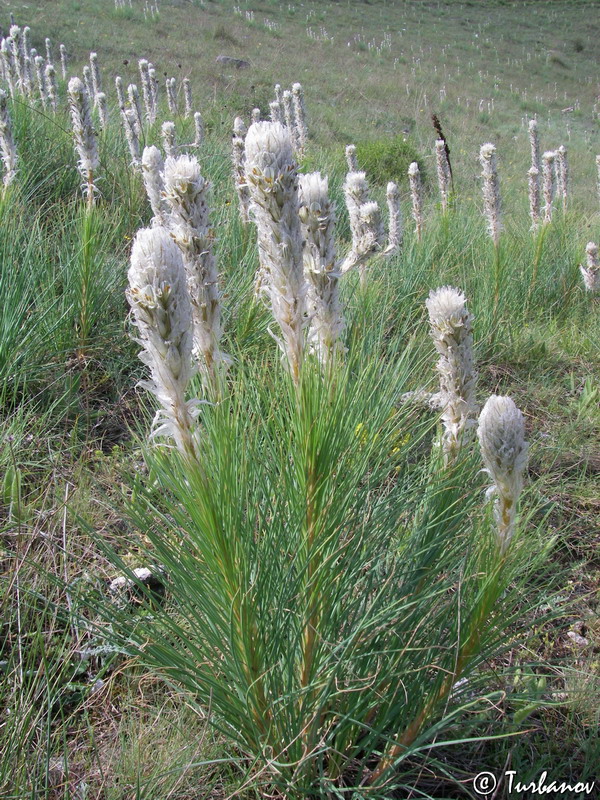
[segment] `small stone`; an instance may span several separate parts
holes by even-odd
[[[245,69],[250,67],[250,62],[245,60],[232,57],[224,55],[219,55],[216,59],[216,63],[226,66],[231,66],[237,69]]]
[[[156,567],[152,570],[148,568],[139,567],[132,570],[133,574],[139,583],[159,594],[164,594],[164,585],[161,579],[164,570],[160,567]],[[110,582],[108,590],[112,593],[122,593],[127,591],[135,596],[136,585],[136,581],[126,576],[119,576]]]
[[[568,631],[567,636],[576,644],[581,647],[589,645],[589,640],[574,631]]]

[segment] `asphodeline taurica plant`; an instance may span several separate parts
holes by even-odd
[[[304,239],[304,267],[308,285],[308,311],[310,319],[309,337],[312,345],[322,363],[327,364],[333,360],[338,352],[343,352],[343,344],[341,338],[344,327],[344,321],[339,293],[339,282],[340,274],[336,260],[336,251],[334,238],[335,216],[335,208],[328,195],[328,179],[316,172],[300,176],[299,191],[299,211]]]
[[[489,234],[495,246],[499,244],[502,227],[500,209],[500,202],[499,181],[497,167],[496,147],[490,143],[485,143],[480,150],[480,163],[482,167],[484,214],[487,221]]]
[[[182,254],[191,301],[194,326],[194,352],[200,366],[200,370],[206,385],[218,389],[223,372],[231,359],[219,349],[222,333],[219,283],[215,257],[213,251],[213,232],[210,225],[208,199],[210,184],[201,174],[197,158],[189,155],[182,155],[176,158],[168,157],[164,165],[164,186],[163,195],[170,212],[168,219],[169,229]]]
[[[14,182],[17,172],[17,153],[12,128],[12,124],[8,109],[8,98],[6,92],[0,89],[0,150],[5,172],[3,179],[3,183],[6,188]]]
[[[419,167],[417,162],[413,162],[409,165],[408,172],[412,209],[412,214],[415,225],[415,232],[417,240],[420,241],[422,237],[423,227],[423,210],[422,187],[420,172]]]
[[[298,199],[298,177],[289,130],[279,123],[264,121],[251,125],[245,140],[245,176],[251,199],[251,212],[257,227],[261,266],[266,276],[265,289],[270,299],[272,311],[281,331],[281,337],[276,337],[286,358],[294,381],[299,381],[304,355],[304,329],[307,323],[306,310],[306,285],[303,266],[303,243],[300,225]]]
[[[494,513],[496,521],[499,547],[503,554],[507,549],[514,533],[518,501],[522,490],[525,470],[528,458],[528,445],[525,439],[524,419],[521,412],[510,397],[492,395],[485,404],[479,417],[478,435],[482,457],[487,471],[493,482],[487,493],[494,498]]]
[[[349,218],[352,239],[350,251],[342,262],[339,270],[343,273],[358,267],[361,278],[361,284],[365,282],[366,274],[365,268],[368,260],[375,254],[381,251],[385,235],[379,205],[374,201],[370,200],[368,187],[365,172],[349,172],[346,176],[344,187],[344,192]]]
[[[79,78],[75,77],[68,82],[68,94],[75,148],[79,157],[78,168],[83,180],[83,187],[89,206],[93,205],[96,191],[95,179],[100,163],[91,113],[90,100],[84,84]]]
[[[463,293],[452,287],[446,286],[431,292],[426,302],[429,315],[431,335],[439,357],[437,368],[440,384],[438,399],[442,412],[441,416],[444,428],[442,446],[445,464],[449,464],[455,461],[463,444],[469,439],[475,428],[477,409],[475,397],[476,380],[477,376],[474,368],[473,351],[472,317],[466,307],[466,299]]]
[[[589,242],[586,247],[586,265],[580,265],[580,269],[586,291],[593,293],[600,291],[600,262],[598,256],[598,246],[593,242]]]
[[[151,379],[142,383],[157,399],[161,407],[155,418],[153,435],[170,437],[184,457],[193,458],[197,457],[197,444],[194,434],[194,423],[197,401],[184,399],[193,373],[192,354],[193,339],[192,311],[181,252],[165,228],[155,227],[138,231],[134,241],[128,275],[129,286],[127,295],[138,331],[138,341],[143,347],[139,357],[150,370]]]

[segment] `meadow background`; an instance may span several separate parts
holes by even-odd
[[[0,401],[2,492],[0,543],[2,631],[0,641],[0,795],[13,798],[182,798],[259,796],[234,744],[208,726],[208,716],[160,677],[83,628],[75,605],[88,590],[102,594],[120,571],[105,554],[108,546],[130,567],[141,566],[148,541],[121,510],[144,471],[142,446],[154,413],[151,400],[136,384],[144,376],[131,335],[125,291],[131,240],[152,217],[140,177],[131,166],[114,94],[114,76],[139,83],[138,58],[151,59],[161,80],[161,117],[145,131],[145,144],[160,144],[160,122],[170,118],[164,96],[164,77],[191,79],[194,109],[202,113],[206,135],[197,158],[213,185],[212,215],[224,308],[224,348],[260,382],[279,365],[268,313],[251,295],[257,259],[254,232],[241,226],[231,171],[230,140],[234,116],[248,120],[255,106],[267,117],[274,84],[303,83],[311,138],[299,168],[327,173],[338,210],[337,236],[342,250],[350,238],[342,191],[346,145],[353,142],[376,199],[383,205],[387,180],[400,184],[406,231],[402,250],[387,262],[373,261],[365,292],[349,277],[343,290],[352,363],[389,364],[405,359],[402,388],[435,390],[434,356],[423,303],[431,289],[450,283],[464,290],[474,317],[480,397],[509,393],[525,414],[530,451],[528,502],[539,541],[554,541],[542,578],[530,574],[522,585],[524,615],[513,623],[509,650],[492,668],[499,694],[453,730],[462,744],[437,749],[434,763],[416,758],[412,786],[396,796],[473,797],[472,776],[483,770],[515,769],[524,781],[546,770],[559,779],[597,778],[599,762],[600,626],[598,619],[600,513],[600,377],[598,300],[584,291],[579,270],[587,242],[600,240],[598,61],[600,57],[600,3],[535,0],[531,2],[216,2],[134,0],[117,8],[112,0],[0,3],[0,23],[6,35],[11,11],[17,24],[31,26],[31,44],[43,55],[45,37],[68,48],[69,76],[79,74],[91,51],[97,51],[111,122],[100,138],[99,196],[92,230],[86,229],[63,80],[59,80],[60,109],[56,116],[19,97],[10,105],[19,157],[17,184],[0,200]],[[543,151],[566,145],[571,169],[568,208],[558,206],[542,240],[531,235],[527,200],[528,120],[537,118]],[[497,146],[504,225],[500,313],[493,315],[494,253],[482,214],[479,147],[488,140]],[[451,213],[439,213],[431,113],[438,114],[451,151],[455,190]],[[412,233],[405,169],[416,158],[424,174],[426,216],[422,243]],[[435,414],[402,421],[418,444]],[[175,118],[178,143],[194,140],[193,121]],[[248,69],[225,69],[214,60],[222,54],[249,61]],[[348,383],[348,406],[359,421]],[[283,390],[274,378],[271,398]]]

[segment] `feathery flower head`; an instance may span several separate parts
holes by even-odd
[[[500,217],[500,202],[499,183],[497,170],[496,147],[490,143],[486,143],[480,147],[480,163],[482,168],[484,207],[484,214],[487,220],[488,226],[488,231],[495,245],[498,245],[502,227]]]
[[[165,226],[167,222],[167,211],[163,194],[164,188],[163,172],[164,164],[161,152],[158,147],[154,146],[144,147],[141,161],[142,171],[142,175],[146,191],[154,216],[152,224],[155,226]]]
[[[246,125],[241,117],[236,117],[234,121],[232,143],[232,155],[233,177],[238,197],[240,215],[243,223],[246,224],[249,220],[249,210],[250,194],[245,179],[245,171],[244,167],[245,157],[245,147],[244,138],[247,132]]]
[[[23,33],[19,25],[11,25],[9,31],[9,37],[12,43],[15,56],[22,64],[23,52]]]
[[[117,103],[120,110],[123,111],[125,107],[125,103],[124,90],[123,80],[121,76],[115,76],[115,85],[117,96]]]
[[[245,137],[247,132],[247,128],[244,121],[241,117],[237,116],[234,120],[233,130],[235,135],[239,137]]]
[[[53,111],[57,111],[58,97],[58,92],[55,67],[50,63],[48,63],[45,68],[45,76],[48,99]]]
[[[352,238],[351,250],[344,260],[340,268],[342,273],[358,266],[360,270],[361,280],[364,284],[366,276],[365,269],[366,263],[373,254],[382,248],[384,234],[381,214],[378,204],[369,200],[368,186],[364,171],[347,173],[344,184],[344,191]]]
[[[149,122],[154,122],[156,115],[156,110],[154,106],[153,90],[151,84],[149,69],[149,62],[145,59],[139,59],[138,64],[141,80],[142,90],[146,117]]]
[[[544,223],[550,222],[552,218],[554,193],[555,191],[555,172],[554,167],[556,155],[555,151],[545,151],[542,157],[543,171],[543,180],[544,210]]]
[[[176,92],[176,78],[167,78],[165,84],[166,88],[167,100],[170,114],[176,116],[178,113],[178,108]]]
[[[299,380],[304,350],[303,329],[306,323],[305,315],[306,289],[303,267],[303,246],[298,209],[298,181],[289,130],[279,123],[263,121],[251,125],[246,136],[245,151],[245,178],[250,192],[252,213],[257,226],[261,267],[267,278],[266,290],[270,298],[273,314],[281,329],[282,337],[278,342],[287,359],[293,379],[297,384]]]
[[[64,44],[60,44],[59,49],[60,54],[61,68],[62,76],[63,80],[66,80],[67,72],[67,55],[66,48]]]
[[[358,164],[356,152],[356,147],[353,143],[346,146],[345,152],[347,164],[349,172],[358,172]]]
[[[12,45],[10,38],[3,38],[0,47],[0,55],[2,59],[3,72],[11,97],[13,97],[17,87],[18,79]]]
[[[144,384],[157,398],[162,407],[154,422],[160,422],[153,435],[166,435],[172,437],[183,454],[191,456],[197,454],[192,431],[195,401],[185,401],[185,393],[193,373],[191,354],[192,348],[192,323],[191,308],[181,254],[165,228],[156,227],[139,231],[134,240],[128,274],[129,286],[126,295],[131,306],[140,337],[138,341],[144,347],[140,358],[151,370],[151,380]]]
[[[16,74],[16,87],[21,93],[25,93],[25,84],[26,80],[25,71],[25,58],[26,54],[24,49],[22,32],[20,27],[16,25],[11,25],[9,34],[9,38],[12,49],[12,62],[14,66]]]
[[[428,311],[431,324],[436,326],[442,333],[449,333],[457,327],[463,327],[466,321],[466,317],[471,317],[466,310],[466,298],[463,292],[451,286],[445,286],[431,291],[425,303]]]
[[[195,133],[194,146],[199,148],[202,143],[204,138],[204,127],[202,117],[200,112],[195,112],[193,116],[194,116],[194,123]]]
[[[127,88],[127,93],[129,101],[130,109],[135,115],[135,122],[137,130],[137,135],[140,136],[143,130],[143,120],[139,92],[136,84],[129,84]]]
[[[298,143],[296,123],[292,92],[286,89],[283,93],[283,104],[285,125],[288,130],[292,146],[294,152],[298,151]]]
[[[586,291],[593,293],[600,291],[600,262],[598,258],[598,246],[593,242],[589,242],[586,247],[587,266],[580,265],[580,269]]]
[[[33,97],[32,70],[32,60],[28,54],[24,56],[23,62],[23,66],[24,86],[27,97]]]
[[[44,68],[44,61],[43,57],[38,55],[34,57],[34,62],[38,87],[38,92],[44,109],[46,109],[47,103],[47,95]]]
[[[312,172],[305,174],[300,174],[299,179],[300,207],[310,211],[319,212],[323,204],[328,204],[328,176],[322,176],[320,172]]]
[[[344,188],[350,190],[356,197],[368,197],[368,184],[366,180],[366,173],[363,171],[350,171],[346,174]]]
[[[184,78],[182,82],[183,84],[184,97],[184,101],[185,117],[188,118],[192,116],[192,95],[191,82],[189,78]]]
[[[138,119],[134,110],[130,109],[126,109],[122,112],[122,116],[125,133],[133,165],[136,169],[140,167],[140,145],[138,131]]]
[[[340,273],[337,269],[334,235],[335,209],[328,196],[328,178],[317,172],[299,176],[299,213],[305,244],[303,252],[304,268],[308,283],[307,304],[310,322],[309,335],[309,342],[322,364],[327,364],[339,353],[345,351],[341,339],[344,328],[344,321],[339,294],[339,281]]]
[[[191,310],[180,252],[166,230],[161,228],[139,230],[133,244],[130,268],[128,272],[129,288],[127,294],[144,346],[151,345],[151,351],[142,355],[142,360],[160,374],[162,365],[172,373],[161,388],[168,390],[172,380],[190,379],[192,373],[191,354]]]
[[[189,341],[191,348],[191,307],[187,293],[182,258],[179,250],[166,229],[157,227],[139,230],[133,242],[130,268],[128,272],[129,294],[135,301],[132,305],[137,322],[146,325],[152,324],[156,318],[158,322],[157,331],[168,342],[175,340]],[[164,315],[155,313],[159,306],[157,299],[158,294],[165,294],[176,298],[178,309],[177,317],[169,320]]]
[[[445,286],[431,292],[425,303],[429,314],[430,330],[434,345],[439,355],[437,366],[440,384],[439,403],[442,409],[442,420],[444,427],[442,442],[445,464],[450,463],[455,460],[465,438],[474,427],[476,411],[475,390],[477,376],[474,368],[473,355],[472,317],[466,307],[466,297],[461,291],[449,286]]]
[[[218,389],[218,369],[230,363],[230,358],[221,352],[219,345],[222,334],[220,301],[216,263],[213,253],[213,233],[210,227],[207,197],[210,184],[201,174],[197,158],[189,155],[182,155],[176,158],[167,157],[164,167],[164,198],[170,210],[170,223],[171,233],[182,254],[192,306],[194,326],[194,350],[202,365],[202,374],[205,381]]]
[[[247,171],[259,173],[268,181],[274,180],[277,176],[296,169],[290,136],[285,127],[279,123],[274,123],[263,121],[251,125],[246,136],[245,147]]]
[[[102,90],[101,84],[101,80],[99,68],[98,57],[97,52],[90,52],[90,62],[92,81],[94,95],[96,95]]]
[[[443,213],[447,210],[449,201],[450,183],[450,170],[446,148],[446,142],[440,139],[435,142],[436,162],[436,169]]]
[[[540,214],[540,198],[539,175],[539,169],[532,166],[528,171],[528,188],[530,212],[532,223],[532,230],[536,231],[541,219]]]
[[[501,551],[506,551],[513,534],[518,500],[522,489],[524,476],[528,458],[528,444],[525,440],[524,418],[521,412],[510,397],[492,395],[485,404],[479,417],[478,436],[482,458],[487,472],[492,479],[493,485],[487,493],[495,496],[494,510],[498,531],[498,535]]]
[[[93,174],[100,165],[95,134],[94,132],[88,94],[82,81],[76,76],[69,81],[68,94],[72,123],[75,145],[79,157],[78,168],[85,183],[88,199],[92,198],[94,189]]]
[[[297,82],[292,85],[292,92],[294,111],[296,138],[300,151],[304,151],[308,140],[308,129],[306,117],[306,110],[302,85]]]
[[[419,167],[417,162],[412,162],[408,168],[408,172],[412,209],[412,214],[415,224],[415,233],[419,242],[421,240],[423,225],[423,211],[422,188],[420,172]]]
[[[565,145],[560,145],[556,152],[557,191],[563,202],[563,209],[566,209],[568,193],[568,168],[567,151]]]
[[[97,93],[96,98],[99,116],[101,130],[105,130],[108,123],[108,119],[107,98],[105,93],[101,91]]]
[[[533,119],[529,121],[528,129],[531,152],[531,166],[539,170],[540,164],[540,152],[537,119]]]
[[[0,90],[0,152],[5,170],[3,181],[4,186],[8,186],[12,184],[17,174],[17,153],[12,130],[12,124],[8,110],[8,98],[5,90]]]
[[[381,233],[382,222],[380,209],[378,203],[375,201],[369,201],[362,204],[359,210],[361,220],[370,228],[377,230],[377,234]]]
[[[388,182],[386,190],[386,196],[388,208],[388,242],[383,254],[390,255],[396,251],[401,246],[403,235],[403,228],[399,189],[396,183],[392,182]]]
[[[205,227],[207,211],[204,199],[204,194],[210,185],[201,174],[199,164],[196,157],[185,154],[178,157],[167,157],[164,166],[164,195],[173,215],[175,223],[194,228]]]
[[[358,205],[360,205],[368,201],[369,188],[366,179],[366,173],[363,171],[351,171],[346,174],[344,185],[344,192],[352,197]]]
[[[87,93],[89,98],[93,98],[94,94],[92,78],[91,70],[88,65],[84,65],[82,69],[83,78],[83,82]]]
[[[161,131],[164,149],[167,156],[174,156],[176,152],[175,135],[175,124],[171,121],[165,121],[161,127]]]
[[[273,101],[269,103],[270,113],[270,117],[272,122],[282,122],[282,116],[281,107],[278,101]]]
[[[586,252],[588,259],[588,265],[594,268],[598,268],[599,264],[598,259],[598,246],[593,242],[589,242],[586,246]]]
[[[158,82],[155,69],[149,62],[148,69],[148,83],[150,94],[150,98],[151,114],[148,121],[155,122],[158,112]]]
[[[328,178],[318,172],[299,175],[299,214],[307,244],[304,250],[305,273],[329,271],[334,270],[336,259],[334,237],[335,209],[329,198],[328,191]]]

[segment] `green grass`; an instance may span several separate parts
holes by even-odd
[[[302,512],[302,459],[317,452],[323,479],[323,536],[342,519],[365,525],[363,549],[347,562],[348,581],[376,582],[373,558],[394,562],[398,526],[381,520],[400,519],[414,542],[427,533],[429,546],[443,549],[448,531],[415,527],[427,503],[446,502],[430,447],[436,422],[433,413],[396,412],[403,436],[404,471],[396,472],[390,410],[401,391],[435,387],[434,356],[423,303],[430,289],[449,283],[464,290],[473,313],[480,402],[491,393],[510,393],[524,413],[531,452],[522,537],[531,549],[556,540],[543,573],[511,572],[505,601],[516,616],[499,649],[476,668],[460,709],[443,709],[430,725],[444,724],[399,764],[398,781],[432,797],[472,796],[472,776],[485,769],[500,775],[509,763],[523,783],[545,770],[556,779],[592,780],[599,762],[598,654],[600,365],[598,303],[583,292],[579,271],[587,241],[600,239],[595,153],[600,152],[594,117],[598,45],[591,2],[443,2],[241,3],[241,16],[230,2],[161,2],[158,20],[145,20],[141,0],[123,12],[90,0],[12,5],[18,23],[32,26],[32,45],[44,53],[44,36],[67,45],[74,75],[92,49],[98,51],[105,89],[114,102],[114,75],[138,82],[137,58],[150,58],[162,76],[191,77],[195,104],[205,119],[208,138],[198,153],[203,173],[213,181],[212,214],[223,293],[224,351],[234,356],[228,402],[202,412],[213,493],[197,474],[192,495],[177,463],[144,451],[154,408],[137,382],[146,376],[131,335],[124,293],[130,240],[151,219],[140,177],[132,170],[113,101],[110,127],[100,138],[99,199],[92,216],[84,215],[61,82],[61,111],[55,118],[18,100],[10,106],[21,164],[17,182],[0,202],[0,418],[2,489],[0,512],[0,794],[12,798],[150,798],[257,797],[264,775],[251,760],[262,747],[249,710],[269,706],[239,672],[212,688],[199,612],[219,596],[202,591],[209,549],[223,532],[203,522],[222,518],[238,535],[245,614],[255,617],[264,671],[297,656],[281,640],[299,633],[291,622],[283,631],[280,608],[301,610],[307,587],[285,571],[284,551],[298,552],[295,521]],[[415,242],[406,194],[401,197],[407,228],[402,251],[388,261],[372,261],[365,289],[351,273],[343,282],[349,369],[332,404],[312,385],[302,414],[294,404],[270,332],[271,313],[251,298],[257,259],[254,231],[240,224],[230,174],[229,138],[233,117],[259,106],[266,115],[274,84],[304,84],[311,140],[302,168],[326,172],[338,210],[338,249],[343,254],[350,236],[343,202],[344,146],[353,141],[370,154],[386,141],[405,135],[429,174],[423,242]],[[568,146],[572,198],[537,243],[529,230],[526,192],[529,151],[523,115],[538,112],[543,149]],[[143,604],[107,619],[102,602],[108,580],[149,560],[173,561],[173,542],[188,535],[184,575],[153,616]],[[500,246],[501,281],[495,314],[494,252],[482,218],[477,151],[485,140],[497,144],[505,229]],[[473,555],[485,517],[476,458],[462,463],[458,479],[465,501],[448,526],[460,526],[466,550]],[[430,113],[437,112],[449,141],[456,184],[452,210],[439,215]],[[418,608],[430,637],[453,620],[432,589]],[[437,584],[450,587],[461,562],[458,533],[439,557]],[[390,661],[380,668],[410,681],[412,697],[423,698],[428,689],[413,661]],[[412,619],[399,594],[385,599],[381,620],[408,634]],[[191,654],[178,640],[182,612],[196,643],[197,670],[163,678],[169,664],[189,666]],[[295,698],[269,733],[272,753],[302,716]],[[331,640],[351,616],[351,591],[328,607]],[[373,752],[408,710],[392,708],[388,720],[364,734]],[[246,506],[260,509],[259,521],[271,534],[258,544],[244,535]],[[298,692],[286,669],[268,671],[274,697]],[[224,71],[214,62],[220,52],[249,60],[249,70]],[[328,744],[341,749],[357,722],[328,728]],[[221,641],[234,647],[250,645],[220,620]],[[178,142],[193,140],[192,121],[177,119]],[[395,569],[423,568],[417,547]],[[341,677],[322,652],[315,674]],[[326,763],[315,757],[320,795],[326,797]],[[228,713],[238,720],[234,732],[209,726]],[[159,143],[164,110],[158,123],[144,132],[145,143]],[[383,204],[386,177],[373,181],[373,196]],[[120,620],[110,647],[101,628]],[[140,659],[140,641],[151,630],[156,638]],[[566,631],[577,631],[589,644],[577,644]],[[87,603],[88,627],[78,612]]]

